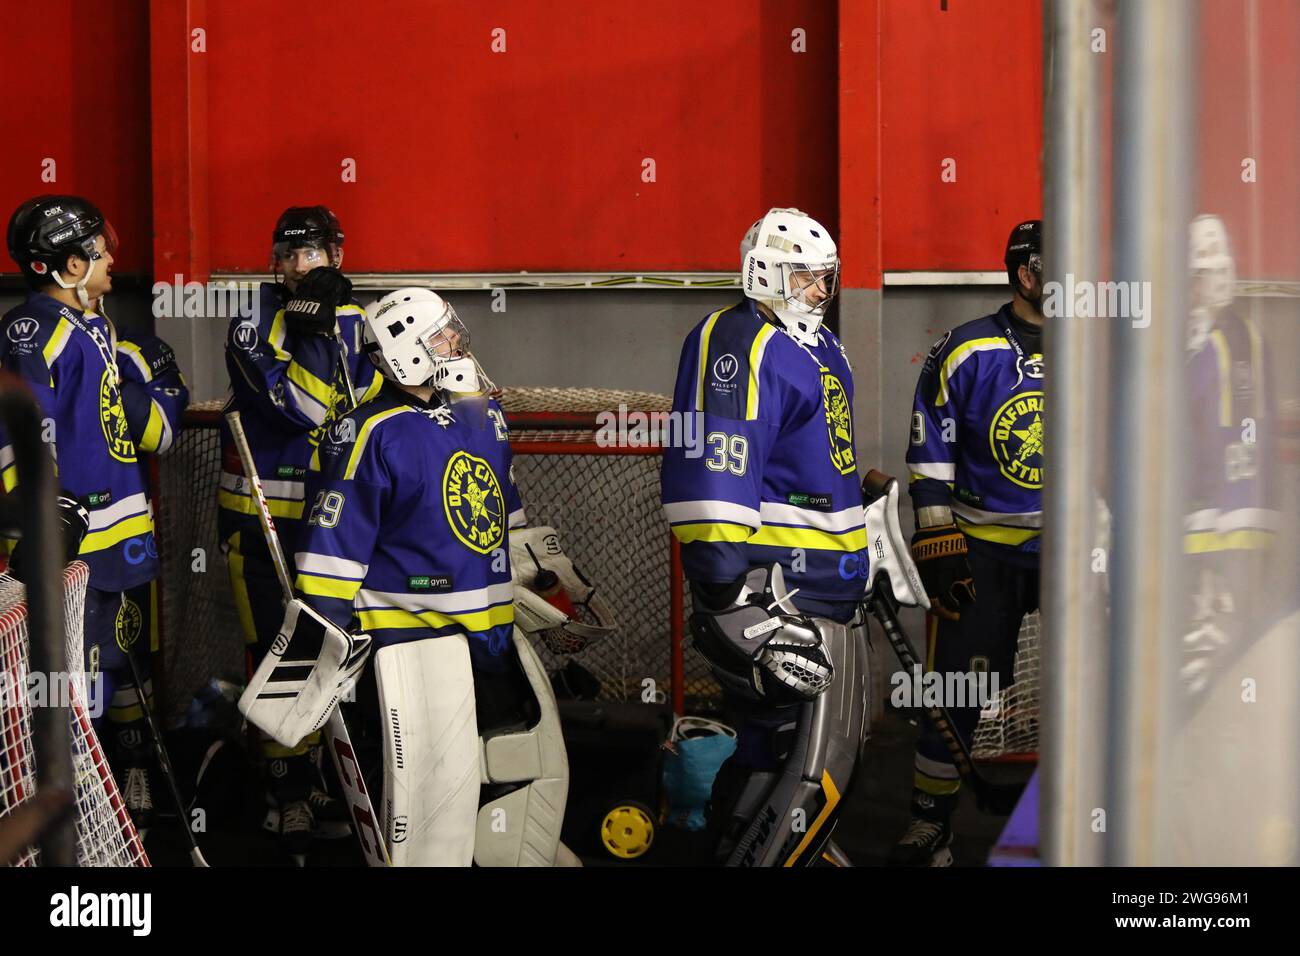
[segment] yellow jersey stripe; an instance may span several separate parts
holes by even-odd
[[[362,581],[352,581],[304,573],[299,573],[295,580],[295,587],[304,594],[350,601],[354,598],[361,586]]]
[[[43,357],[47,366],[52,369],[54,364],[66,346],[72,331],[72,325],[65,318],[60,318],[50,338],[43,349]],[[51,370],[50,387],[54,386]]]
[[[375,415],[366,420],[361,428],[343,475],[344,480],[350,480],[354,478],[366,445],[370,438],[373,430],[378,424],[388,419],[413,410],[409,408],[398,408],[388,410]]]
[[[704,407],[704,390],[708,367],[709,344],[712,331],[720,316],[727,310],[721,309],[712,314],[706,321],[701,334],[699,360],[697,380],[697,411],[702,411]]]
[[[763,526],[749,540],[750,544],[758,546],[795,547],[820,551],[854,552],[866,549],[868,542],[866,528],[860,528],[841,533],[834,533],[817,529],[776,526]]]
[[[149,418],[139,445],[139,451],[154,452],[161,447],[164,429],[164,418],[156,402],[151,400]]]
[[[357,399],[357,404],[362,404],[371,400],[379,393],[385,380],[382,374],[376,369],[371,384],[366,390],[364,394]]]
[[[939,387],[935,403],[936,408],[945,405],[948,400],[948,383],[951,376],[963,362],[976,352],[1003,348],[1010,349],[1010,345],[1003,336],[972,339],[959,345],[947,358],[944,362],[939,374]]]
[[[953,516],[959,529],[971,537],[990,542],[1013,546],[1018,546],[1040,535],[1041,528],[1028,528],[991,524],[972,524],[957,516]]]
[[[362,630],[391,629],[438,628],[458,626],[472,632],[481,632],[514,622],[514,603],[507,603],[478,611],[464,613],[450,614],[430,610],[415,612],[399,608],[358,610],[357,614]]]
[[[776,331],[775,327],[766,323],[756,336],[751,346],[749,358],[749,376],[748,391],[746,401],[746,420],[757,420],[759,404],[759,371],[765,350],[772,336]]]
[[[251,495],[239,495],[221,488],[218,493],[218,502],[220,507],[242,514],[257,516],[258,508]],[[301,519],[304,507],[303,502],[272,498],[267,501],[268,509],[274,518]]]
[[[79,553],[85,555],[104,550],[120,543],[128,538],[151,533],[153,529],[153,523],[149,514],[145,513],[125,519],[106,529],[86,534],[82,541]]]
[[[127,341],[118,341],[117,346],[118,351],[125,354],[142,374],[146,382],[152,381],[151,369],[148,362],[144,359],[142,351],[137,344]]]
[[[746,526],[727,523],[701,522],[679,524],[672,527],[673,535],[683,544],[698,542],[748,542],[754,530]]]
[[[1214,345],[1219,373],[1219,389],[1220,425],[1226,427],[1232,426],[1232,385],[1229,348],[1226,339],[1221,330],[1216,329],[1211,332],[1211,340]]]
[[[327,409],[332,406],[334,398],[334,392],[331,385],[321,380],[294,361],[290,361],[286,373],[287,378]]]
[[[1270,547],[1275,541],[1275,532],[1256,529],[1239,529],[1228,532],[1219,532],[1211,531],[1190,533],[1184,536],[1184,553],[1196,554],[1235,550],[1263,550]]]

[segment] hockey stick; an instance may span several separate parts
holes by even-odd
[[[942,739],[961,778],[970,784],[979,804],[998,814],[1010,813],[1023,789],[1023,784],[1001,784],[990,781],[981,774],[974,762],[968,746],[959,733],[946,707],[941,704],[922,708]],[[880,623],[888,641],[906,672],[911,676],[923,670],[898,620],[896,603],[887,572],[881,572],[872,591],[864,603]],[[862,488],[864,506],[868,506],[886,492],[889,482],[894,480],[873,469],[864,480]]]
[[[385,843],[380,833],[368,791],[358,765],[346,725],[336,704],[323,728],[334,765],[343,788],[354,830],[366,861],[369,866],[390,866]],[[257,504],[259,522],[286,602],[293,599],[293,588],[286,561],[238,412],[231,412],[226,415],[252,495]]]
[[[156,756],[179,816],[179,820],[185,831],[190,848],[189,856],[194,867],[205,868],[209,867],[198,845],[190,825],[188,811],[181,795],[174,771],[161,734],[149,707],[141,672],[129,646],[125,651],[135,686],[136,695],[153,741]]]

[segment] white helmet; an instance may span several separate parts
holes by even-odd
[[[1189,226],[1189,270],[1193,279],[1193,306],[1217,310],[1227,307],[1232,303],[1235,293],[1235,267],[1225,226],[1217,215],[1198,215]]]
[[[835,242],[824,227],[805,213],[793,208],[774,208],[750,227],[740,245],[742,260],[742,285],[746,296],[768,306],[797,341],[810,345],[816,344],[818,329],[838,290],[840,263]]]
[[[420,288],[403,288],[384,296],[367,307],[363,336],[364,350],[386,378],[405,386],[432,385],[441,391],[459,394],[490,392],[495,389],[469,351],[470,335],[452,306],[431,290]]]

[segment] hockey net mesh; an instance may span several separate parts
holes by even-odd
[[[79,866],[148,866],[148,861],[89,718],[86,680],[83,670],[83,634],[85,598],[89,574],[86,564],[74,561],[64,572],[64,613],[68,677],[66,683],[47,679],[42,690],[49,695],[70,690],[70,722],[76,806],[77,856]],[[28,695],[29,653],[28,615],[23,584],[7,574],[0,574],[0,699],[0,727],[4,733],[0,747],[0,819],[35,794],[36,787],[31,708],[35,694]],[[28,848],[15,863],[20,866],[38,865],[39,855],[35,848]]]
[[[501,401],[510,423],[516,480],[531,524],[555,526],[566,552],[596,585],[616,618],[617,633],[575,655],[559,656],[537,647],[549,670],[559,669],[572,659],[600,680],[600,699],[639,700],[651,685],[660,701],[668,697],[672,674],[672,589],[679,588],[687,614],[690,600],[683,581],[671,575],[671,536],[659,499],[660,450],[597,446],[596,415],[607,411],[668,412],[671,399],[654,393],[600,389],[506,388]],[[166,714],[174,720],[183,713],[193,695],[212,678],[245,681],[245,653],[217,533],[216,500],[220,462],[219,429],[221,403],[192,406],[172,452],[158,463],[156,515],[163,584],[161,604]],[[683,691],[688,704],[721,695],[703,659],[690,647],[685,647]]]
[[[995,705],[983,710],[973,736],[971,750],[973,759],[984,760],[1035,756],[1038,749],[1040,673],[1040,614],[1035,612],[1026,616],[1021,628],[1013,668],[1013,680],[1010,685],[1000,687]]]

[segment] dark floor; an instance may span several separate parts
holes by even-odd
[[[864,762],[844,803],[834,839],[857,866],[879,866],[907,824],[915,730],[904,717],[890,713],[875,724]],[[241,806],[212,821],[208,833],[197,834],[202,851],[212,866],[291,866],[295,863],[281,855],[273,840],[257,830],[261,813],[257,789],[250,777]],[[965,795],[954,818],[955,839],[952,849],[957,866],[982,866],[1007,819],[978,811],[970,795]],[[700,835],[660,826],[653,849],[634,864],[645,866],[675,866],[701,864],[708,856]],[[146,836],[146,848],[155,866],[188,866],[187,852],[175,818],[159,820]],[[334,866],[361,865],[360,855],[351,839],[319,842],[307,858],[306,866]],[[597,852],[582,854],[587,865],[629,866]],[[1001,772],[1027,779],[1028,768]],[[155,797],[162,803],[164,794],[156,790]]]

